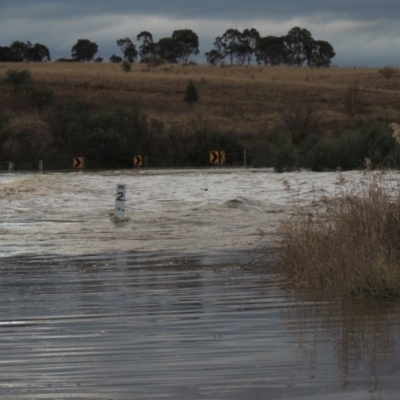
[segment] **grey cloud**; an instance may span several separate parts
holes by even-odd
[[[102,14],[133,14],[154,15],[173,18],[205,18],[221,20],[234,20],[258,18],[272,18],[285,19],[295,16],[307,17],[313,15],[327,14],[333,17],[349,18],[353,20],[358,20],[386,18],[394,19],[400,17],[400,2],[396,0],[293,0],[286,1],[278,0],[209,0],[205,1],[177,0],[163,0],[141,1],[117,0],[112,1],[102,0],[45,0],[33,2],[29,0],[16,1],[2,0],[2,8],[8,16],[18,14],[43,19],[53,16],[61,19],[73,16],[86,16]]]

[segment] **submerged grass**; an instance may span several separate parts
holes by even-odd
[[[282,224],[279,231],[273,263],[274,267],[286,274],[292,284],[310,290],[321,290],[335,294],[351,295],[357,297],[369,297],[400,298],[400,190],[392,183],[397,181],[383,172],[375,173],[367,171],[364,181],[350,187],[346,185],[342,176],[338,177],[338,191],[332,196],[318,199],[318,209],[310,212],[303,207],[295,196],[293,216]],[[287,183],[287,190],[291,190]]]

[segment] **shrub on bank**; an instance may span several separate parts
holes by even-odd
[[[274,169],[279,172],[296,168],[303,168],[315,171],[331,170],[335,170],[339,168],[342,170],[350,170],[361,169],[365,167],[365,159],[369,158],[371,168],[396,168],[400,163],[400,146],[392,136],[392,133],[387,126],[375,124],[358,130],[342,133],[337,139],[326,138],[316,135],[310,137],[305,141],[296,146],[294,145],[289,136],[281,136],[279,140],[275,143],[274,160]]]
[[[400,297],[400,194],[399,190],[394,194],[385,182],[386,174],[368,172],[363,186],[358,188],[344,189],[343,181],[339,174],[338,184],[343,188],[338,194],[330,198],[316,199],[321,207],[319,211],[311,212],[304,210],[299,204],[295,204],[293,216],[282,224],[280,228],[273,258],[273,266],[279,271],[284,272],[293,285],[311,290],[322,290],[337,294],[353,295],[359,297],[375,297],[396,298]]]
[[[297,159],[296,148],[291,139],[289,135],[280,135],[274,147],[273,155],[274,161],[274,168],[276,172],[282,172],[285,170],[290,170],[296,167]]]

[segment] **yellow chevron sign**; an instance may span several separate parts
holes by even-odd
[[[73,168],[76,169],[83,169],[84,167],[84,157],[74,157],[73,160]]]
[[[210,163],[215,164],[224,164],[225,162],[225,151],[211,151],[210,154]]]
[[[135,155],[133,158],[133,165],[136,167],[142,167],[143,165],[143,157],[140,155]]]

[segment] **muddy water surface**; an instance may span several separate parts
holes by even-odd
[[[399,306],[395,304],[317,300],[283,291],[281,279],[254,261],[267,237],[271,237],[282,219],[290,217],[294,202],[310,208],[321,207],[321,197],[343,192],[347,185],[369,183],[371,178],[359,172],[341,174],[339,185],[337,174],[323,173],[276,174],[267,170],[220,170],[161,171],[111,171],[99,173],[13,174],[0,174],[0,400],[51,399],[108,399],[119,400],[142,399],[278,399],[367,400],[400,398]],[[116,223],[112,218],[116,184],[127,184],[126,220]],[[389,187],[399,188],[399,176],[395,173],[383,177]]]
[[[277,277],[250,264],[236,263],[208,265],[200,258],[155,257],[135,254],[121,254],[116,257],[84,257],[72,260],[11,260],[1,265],[0,300],[0,399],[286,399],[398,399],[400,395],[398,342],[400,333],[399,307],[382,304],[371,306],[359,303],[315,302],[294,297],[283,290]]]

